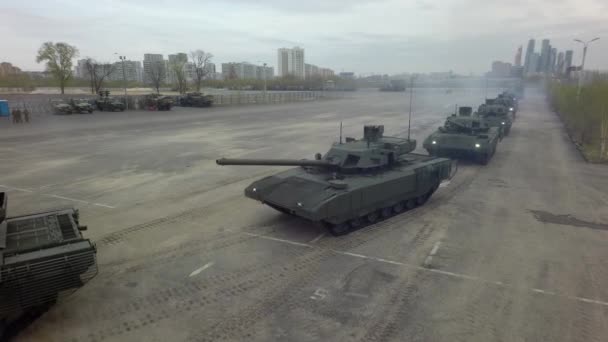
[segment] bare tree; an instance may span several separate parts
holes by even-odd
[[[72,59],[78,56],[78,50],[77,48],[66,43],[60,42],[56,43],[50,42],[46,42],[39,48],[36,60],[37,64],[43,61],[46,61],[46,68],[53,76],[59,82],[59,86],[61,90],[61,94],[64,94],[65,87],[70,79],[72,78]]]
[[[91,89],[91,93],[94,94],[98,93],[101,89],[106,78],[115,71],[114,65],[109,63],[99,63],[94,60],[90,58],[87,58],[85,64],[86,69],[89,76]]]
[[[172,75],[175,82],[176,87],[180,94],[184,94],[187,89],[187,82],[185,69],[186,63],[182,61],[177,61],[170,64],[170,71]]]
[[[156,89],[157,93],[160,93],[160,87],[164,82],[166,78],[166,71],[164,61],[155,61],[151,62],[147,69],[145,67],[146,76],[150,84]]]
[[[201,50],[191,51],[190,55],[194,68],[194,79],[196,91],[200,91],[202,81],[209,73],[209,65],[213,56],[212,54],[205,52]]]

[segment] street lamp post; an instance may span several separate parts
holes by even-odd
[[[124,96],[125,108],[128,109],[127,88],[126,75],[126,71],[125,66],[126,56],[123,56],[119,55],[119,58],[121,61],[122,68],[123,78]],[[116,55],[119,53],[113,53]]]
[[[580,98],[580,94],[584,75],[584,68],[585,62],[588,46],[591,43],[600,39],[601,38],[597,37],[587,42],[577,39],[573,40],[577,42],[583,44],[583,54],[580,68],[578,80],[577,99]]]

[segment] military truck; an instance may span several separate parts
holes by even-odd
[[[72,106],[63,100],[61,99],[55,99],[51,100],[51,105],[53,108],[54,114],[72,114],[73,110]]]
[[[500,103],[496,103],[494,99],[488,99],[485,104],[480,105],[476,114],[478,116],[485,120],[486,123],[491,127],[495,127],[499,128],[500,139],[508,135],[509,135],[511,127],[513,122],[513,118],[512,114],[507,107]]]
[[[112,111],[110,112],[119,111],[124,111],[126,107],[124,103],[117,99],[110,96],[110,91],[106,90],[99,91],[99,96],[95,101],[97,108],[101,111]]]
[[[171,97],[153,93],[146,95],[143,99],[143,105],[147,110],[160,111],[170,111],[173,104],[173,100]]]
[[[72,112],[75,113],[82,113],[80,114],[87,113],[92,113],[94,109],[93,105],[91,105],[87,99],[71,99],[70,101],[70,105],[72,108]]]
[[[258,201],[284,213],[324,224],[333,235],[342,235],[366,225],[424,204],[439,187],[440,182],[451,176],[452,162],[448,159],[412,153],[416,147],[416,140],[384,136],[384,126],[365,126],[363,139],[346,138],[345,142],[340,141],[334,144],[324,156],[317,152],[314,160],[266,159],[217,159],[217,165],[265,165],[298,166],[254,182],[245,189],[245,196]]]
[[[499,128],[495,127],[491,127],[481,118],[477,116],[471,116],[472,111],[472,107],[460,107],[458,115],[454,114],[448,117],[443,125],[425,139],[423,146],[430,155],[454,158],[471,158],[483,164],[487,164],[494,154],[500,138]]]
[[[204,95],[199,92],[192,92],[180,97],[179,102],[181,106],[188,107],[211,107],[214,99],[212,95]]]
[[[24,314],[46,309],[59,298],[81,287],[97,274],[96,249],[91,241],[83,237],[81,231],[86,230],[86,226],[80,226],[78,210],[72,209],[64,209],[12,217],[6,215],[8,199],[6,193],[0,191],[0,339],[9,324]]]

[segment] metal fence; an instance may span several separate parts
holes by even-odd
[[[228,106],[274,104],[315,101],[340,98],[346,97],[344,92],[304,91],[292,91],[294,92],[240,93],[219,94],[213,95],[214,101],[213,106]],[[72,98],[85,98],[92,101],[97,97],[90,95],[38,95],[21,94],[17,95],[0,95],[0,98],[8,100],[10,108],[27,108],[33,116],[45,115],[54,112],[51,100],[60,99],[68,100]],[[127,99],[129,109],[140,109],[141,99],[146,95],[129,95]],[[173,96],[175,106],[179,106],[179,96]],[[119,99],[125,98],[120,96],[114,96]]]

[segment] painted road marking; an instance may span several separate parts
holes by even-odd
[[[493,281],[474,276],[431,268],[375,257],[349,252],[330,249],[328,250],[337,254],[379,262],[414,269],[421,271],[445,276],[488,284],[514,290],[523,291],[572,300],[608,307],[608,302],[583,297],[561,294],[557,292],[535,288],[527,288],[514,286],[500,281]],[[269,236],[244,232],[244,234],[267,240],[293,245],[310,248],[323,249],[320,247],[283,239],[274,238]]]
[[[314,240],[309,241],[309,244],[313,244],[317,242],[326,235],[324,234],[326,233],[321,233],[321,234],[313,239]]]
[[[449,179],[448,181],[444,181],[440,183],[439,187],[441,188],[442,187],[447,187],[450,183]]]
[[[193,271],[189,276],[189,277],[193,277],[199,274],[208,268],[212,266],[213,266],[214,263],[212,262],[210,262]]]
[[[4,185],[0,185],[0,187],[5,188],[9,190],[13,190],[18,191],[32,193],[33,191],[28,189],[13,187],[8,186]]]
[[[55,198],[74,202],[87,204],[88,205],[92,205],[107,208],[114,209],[117,207],[101,203],[96,203],[78,199],[52,194],[41,193],[42,196]],[[0,185],[0,188],[6,188],[6,189],[18,191],[30,193],[34,193],[34,191],[29,189],[14,187],[4,185]]]
[[[433,257],[437,252],[441,244],[441,241],[437,241],[439,242],[436,242],[431,251],[425,260],[423,264],[423,265],[427,267],[432,263],[432,259]]]

